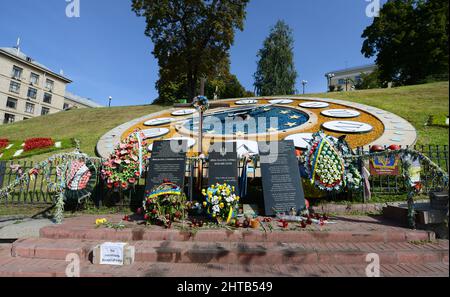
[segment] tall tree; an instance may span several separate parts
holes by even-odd
[[[441,78],[448,79],[448,28],[449,24],[448,15],[449,4],[447,0],[389,0],[380,11],[380,17],[374,19],[373,23],[365,29],[361,37],[365,38],[361,52],[367,57],[377,56],[376,60],[379,70],[379,78],[385,84],[390,81],[399,84],[411,84],[423,82],[431,78],[437,79]]]
[[[190,100],[197,95],[196,91],[200,78],[209,76],[216,71],[216,65],[228,60],[228,52],[234,41],[235,29],[243,30],[243,26],[246,14],[246,6],[250,0],[132,0],[132,10],[139,16],[145,17],[147,24],[145,34],[150,37],[154,45],[153,55],[158,59],[160,70],[160,80],[157,84],[157,87],[167,88],[180,82],[180,76],[185,78],[186,94]],[[159,89],[160,100],[165,101],[163,90]]]
[[[295,87],[297,76],[294,63],[294,42],[292,30],[285,22],[280,20],[276,24],[271,30],[270,34],[264,42],[263,48],[259,50],[258,55],[259,60],[256,73],[254,74],[255,82],[254,84],[257,94],[261,96],[280,95],[290,95],[296,92]]]

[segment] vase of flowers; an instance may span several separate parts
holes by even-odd
[[[230,224],[231,220],[237,215],[239,209],[239,205],[240,197],[235,194],[235,188],[225,183],[223,184],[219,184],[213,185],[208,188],[203,190],[202,193],[205,198],[203,205],[204,209],[209,216],[220,224]]]

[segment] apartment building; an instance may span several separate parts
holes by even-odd
[[[332,71],[325,74],[327,80],[329,91],[331,86],[336,91],[349,91],[353,90],[355,86],[361,79],[361,74],[369,74],[376,70],[377,65],[373,64],[369,64],[371,65],[367,65],[349,68]]]
[[[66,77],[51,70],[25,54],[18,48],[0,48],[0,124],[6,124],[29,119],[30,118],[59,112],[75,106],[78,108],[101,107],[91,100],[74,95],[66,91],[66,86],[73,81]]]

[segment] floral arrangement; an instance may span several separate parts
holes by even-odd
[[[166,180],[164,183],[147,192],[143,203],[144,219],[149,223],[164,226],[169,229],[176,220],[180,221],[186,219],[186,209],[187,205],[186,201],[186,197],[178,186]]]
[[[143,169],[143,165],[141,153],[140,151],[142,147],[138,138],[139,134],[133,133],[126,139],[121,141],[113,153],[106,162],[103,163],[103,168],[101,172],[101,176],[105,180],[108,189],[117,189],[126,190],[135,185],[140,177]]]
[[[239,209],[239,205],[240,197],[235,194],[235,188],[226,184],[219,184],[213,185],[207,189],[203,189],[202,193],[206,200],[203,202],[203,206],[207,213],[220,224],[224,222],[230,224],[231,220],[235,217]]]
[[[0,200],[5,197],[7,197],[13,193],[16,189],[27,184],[39,174],[42,174],[47,185],[48,191],[55,194],[55,209],[54,218],[57,224],[61,224],[64,216],[65,195],[67,186],[67,182],[65,179],[66,175],[61,173],[67,172],[71,160],[83,160],[85,163],[88,160],[93,163],[100,160],[100,159],[89,156],[80,152],[79,149],[79,142],[75,140],[77,147],[74,152],[54,155],[36,165],[27,172],[18,165],[12,165],[10,169],[18,175],[13,182],[5,187],[0,189]],[[52,177],[52,173],[55,167],[58,173],[56,182]],[[87,193],[86,197],[91,193]]]
[[[31,138],[26,140],[25,139],[24,151],[30,151],[36,149],[52,147],[55,143],[53,139],[49,138]]]
[[[209,109],[209,102],[207,98],[208,97],[202,96],[198,96],[194,98],[194,100],[193,104],[194,108],[198,110],[199,111],[204,112]]]
[[[4,139],[0,138],[0,149],[7,147],[9,145],[9,141],[8,139]]]
[[[348,186],[349,188],[356,189],[360,188],[362,180],[360,173],[351,162],[347,162],[344,156],[352,154],[351,150],[347,144],[343,139],[338,139],[326,135],[322,132],[315,133],[311,142],[311,147],[305,157],[306,170],[312,183],[321,190],[330,191],[339,191]]]

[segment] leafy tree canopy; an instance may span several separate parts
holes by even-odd
[[[449,22],[448,18],[449,0],[389,0],[380,11],[380,17],[374,19],[373,23],[365,29],[362,35],[364,39],[362,53],[367,57],[377,56],[376,61],[379,68],[379,78],[383,83],[392,82],[399,84],[414,84],[424,82],[431,79],[448,79],[448,32]]]
[[[254,84],[258,95],[264,96],[277,95],[290,95],[296,92],[295,87],[297,75],[294,63],[294,41],[292,31],[288,25],[283,21],[278,21],[276,25],[272,28],[270,34],[264,42],[263,48],[259,50],[258,55],[259,59],[256,73],[254,74],[255,82]]]
[[[150,37],[154,45],[153,53],[158,60],[160,71],[160,80],[157,84],[160,95],[160,100],[169,100],[172,98],[165,98],[167,91],[181,85],[183,78],[186,82],[179,92],[190,99],[196,96],[196,88],[201,77],[209,77],[217,71],[216,66],[228,61],[228,51],[233,43],[236,29],[242,30],[246,14],[246,6],[250,0],[132,0],[132,10],[139,16],[145,17],[147,23],[145,34]]]

